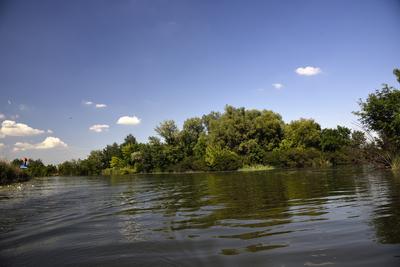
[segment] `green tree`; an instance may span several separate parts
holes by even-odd
[[[47,176],[47,170],[45,166],[41,160],[40,159],[36,160],[29,159],[29,166],[27,170],[29,176],[34,177],[40,177]]]
[[[224,171],[235,170],[239,169],[242,165],[240,158],[236,153],[225,148],[222,148],[218,146],[208,146],[206,150],[205,161],[209,167],[213,170],[220,171]]]
[[[132,158],[132,154],[137,151],[139,149],[137,144],[131,143],[125,143],[125,144],[121,146],[121,151],[123,156],[123,160],[127,163],[125,164],[133,164]]]
[[[371,93],[365,101],[360,100],[359,103],[361,110],[354,113],[359,116],[359,119],[362,124],[367,130],[376,132],[378,135],[378,142],[381,148],[391,154],[397,154],[400,149],[400,91],[385,84],[381,90],[376,90],[375,93]]]
[[[173,120],[167,120],[161,123],[160,124],[160,125],[155,128],[155,130],[164,140],[166,144],[171,145],[176,145],[178,142],[179,129],[178,128]]]
[[[115,156],[113,156],[110,162],[110,166],[111,168],[115,168],[117,169],[125,167],[126,164],[123,159],[119,158]]]
[[[351,134],[351,139],[350,144],[352,148],[360,149],[364,147],[366,143],[366,138],[364,132],[360,131],[353,131]]]
[[[321,133],[321,147],[322,151],[328,151],[333,152],[338,150],[350,144],[350,137],[351,131],[348,127],[337,126],[337,128],[335,129],[323,129]]]
[[[243,162],[247,165],[259,164],[263,164],[266,153],[264,149],[260,146],[256,139],[251,139],[244,142],[239,145],[239,151],[243,156],[244,154],[245,162]]]
[[[192,156],[193,154],[193,150],[196,145],[201,134],[204,133],[205,128],[201,119],[199,118],[192,118],[188,119],[184,122],[182,131],[180,133],[180,137],[179,137],[182,149],[185,157]]]
[[[104,168],[109,168],[112,157],[116,157],[121,158],[123,157],[122,152],[119,145],[116,143],[111,144],[113,145],[107,145],[106,148],[103,149],[102,157],[102,161]]]
[[[165,145],[161,143],[160,139],[156,137],[149,137],[149,142],[141,146],[140,150],[142,158],[142,162],[137,164],[139,165],[141,170],[145,172],[160,171],[164,171],[168,165],[168,163],[165,152]]]
[[[131,134],[130,134],[126,136],[123,143],[120,145],[122,146],[130,144],[131,145],[137,145],[138,143],[135,137]]]
[[[400,69],[394,69],[394,71],[393,72],[396,77],[398,82],[400,83]]]
[[[281,147],[285,147],[286,148],[291,147],[311,148],[309,147],[319,148],[320,144],[321,136],[321,128],[319,124],[312,119],[305,119],[301,118],[303,119],[293,121],[286,125],[285,129],[284,138],[283,142]]]
[[[95,151],[91,151],[89,156],[88,157],[85,162],[86,168],[88,175],[97,175],[101,174],[101,170],[105,168],[103,161],[103,152],[99,150],[93,150]]]
[[[257,110],[246,110],[243,108],[235,108],[231,106],[225,106],[225,112],[217,119],[211,121],[209,127],[210,144],[224,147],[237,153],[240,153],[239,149],[239,145],[253,139],[265,150],[271,150],[278,145],[283,135],[283,122],[280,115],[268,110],[259,111]]]
[[[203,115],[202,117],[202,121],[205,128],[207,132],[208,134],[210,130],[210,128],[211,122],[217,120],[221,117],[221,114],[219,112],[215,112],[213,111],[206,115]]]
[[[252,116],[247,116],[251,118],[251,123],[252,127],[250,127],[249,139],[254,139],[260,146],[264,148],[268,151],[272,150],[277,147],[278,147],[284,135],[284,123],[280,115],[269,110],[264,110],[259,113],[255,110],[253,110],[249,112],[250,115],[255,114]]]

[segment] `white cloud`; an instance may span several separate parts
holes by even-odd
[[[29,109],[27,105],[21,104],[19,106],[19,110],[22,111],[27,111]]]
[[[0,136],[27,136],[36,135],[44,133],[44,131],[42,130],[32,128],[29,126],[25,124],[21,123],[16,123],[15,121],[9,120],[4,120],[1,125],[0,132]]]
[[[130,117],[131,116],[123,116],[118,119],[117,124],[126,125],[138,125],[141,121],[138,117],[134,116]]]
[[[107,106],[106,104],[100,103],[95,103],[91,101],[84,101],[83,104],[89,106],[94,106],[96,108],[106,108]]]
[[[67,144],[63,142],[63,141],[56,137],[47,137],[43,142],[34,144],[23,142],[19,142],[15,143],[14,147],[14,151],[37,150],[49,149],[56,148],[66,148]]]
[[[108,106],[105,104],[96,104],[95,107],[98,108],[105,108]]]
[[[6,116],[4,114],[0,113],[0,119],[4,119]]]
[[[305,67],[300,67],[295,70],[296,73],[300,75],[307,76],[311,76],[316,75],[320,73],[321,73],[321,69],[318,67],[307,66]]]
[[[51,134],[55,133],[51,130],[49,129],[48,128],[47,133]]]
[[[273,83],[272,85],[275,89],[279,89],[283,88],[283,84],[279,83]]]
[[[89,130],[99,133],[105,131],[109,129],[109,125],[103,124],[94,124],[96,125],[92,125],[89,129]]]
[[[10,106],[12,104],[11,100],[9,100],[7,101]]]

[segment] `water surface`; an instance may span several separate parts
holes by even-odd
[[[120,177],[60,177],[38,178],[25,183],[0,188],[0,266],[280,266],[400,266],[400,178],[389,172],[354,169],[332,169],[326,170],[280,171],[241,173],[158,175],[143,175]]]

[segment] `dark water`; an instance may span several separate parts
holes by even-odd
[[[53,177],[36,179],[23,184],[0,188],[0,266],[280,266],[400,266],[400,178],[389,172],[365,170],[343,169],[316,171],[278,171],[243,173],[161,175],[145,175],[112,178],[102,177]]]

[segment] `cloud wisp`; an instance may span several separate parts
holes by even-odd
[[[141,121],[142,120],[135,116],[123,116],[118,119],[117,124],[124,125],[136,125],[140,124]]]
[[[279,83],[273,83],[272,85],[275,89],[279,89],[278,90],[283,88],[284,87],[283,84]]]
[[[313,76],[321,73],[322,72],[320,68],[319,67],[307,66],[305,67],[300,67],[295,70],[295,71],[298,75],[305,76]]]
[[[95,103],[92,101],[83,101],[83,104],[87,106],[93,106],[97,109],[107,108],[106,107],[108,106],[106,104],[102,103]]]
[[[68,147],[66,143],[65,143],[60,139],[56,137],[47,137],[45,140],[39,143],[33,144],[25,142],[19,142],[15,143],[13,151],[17,151],[36,150],[41,150],[57,148],[64,148]]]
[[[46,131],[35,129],[25,124],[16,122],[11,120],[4,120],[1,125],[0,132],[0,137],[3,136],[29,136],[42,134]]]
[[[108,106],[105,104],[95,104],[95,107],[99,109],[100,108],[105,108]]]
[[[98,133],[105,131],[107,131],[109,129],[109,125],[103,124],[94,124],[96,125],[92,125],[89,129],[91,131]]]

